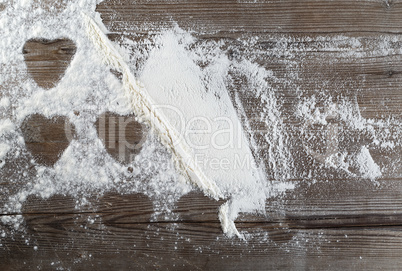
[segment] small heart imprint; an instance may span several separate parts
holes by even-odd
[[[60,81],[69,65],[76,51],[76,47],[73,41],[66,39],[46,40],[48,39],[34,39],[26,42],[23,48],[23,53],[28,72],[40,88],[49,89],[55,87],[59,81]]]
[[[146,138],[146,128],[138,122],[136,120],[134,115],[121,115],[111,112],[105,112],[104,114],[100,115],[95,124],[98,134],[104,145],[106,150],[113,158],[122,163],[125,164],[132,162],[136,154],[138,154],[141,149],[142,145]]]
[[[67,117],[61,116],[56,116],[50,119],[40,114],[34,114],[27,117],[23,122],[21,126],[21,130],[23,135],[27,150],[32,154],[36,162],[48,166],[53,166],[57,161],[68,146],[75,135],[75,128],[69,121]]]

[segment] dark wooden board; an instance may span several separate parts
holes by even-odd
[[[170,26],[176,23],[180,26],[194,30],[210,32],[230,32],[234,31],[247,32],[301,33],[333,33],[362,32],[401,33],[401,24],[402,4],[398,1],[325,1],[321,0],[311,1],[268,1],[262,0],[253,1],[213,0],[165,1],[134,1],[108,0],[101,3],[98,8],[110,26],[119,31],[127,31],[125,22],[130,22],[130,26],[133,31],[140,30],[145,30],[150,27]],[[159,22],[155,26],[153,22]]]
[[[152,211],[152,203],[141,195],[129,195],[125,196],[109,194],[99,201],[100,208],[97,212],[83,211],[74,211],[74,199],[57,197],[44,201],[37,199],[30,199],[24,211],[28,230],[23,237],[15,237],[5,244],[2,265],[8,270],[32,269],[39,265],[46,270],[58,267],[77,269],[87,268],[100,270],[121,269],[175,269],[183,270],[254,269],[299,269],[319,270],[324,268],[336,270],[340,268],[374,270],[383,268],[392,269],[400,264],[401,242],[402,231],[398,225],[352,225],[348,224],[310,228],[289,225],[285,222],[237,222],[239,229],[254,233],[255,237],[247,242],[224,238],[221,233],[220,224],[212,218],[208,221],[187,219],[186,221],[148,222]],[[199,194],[192,194],[178,203],[178,209],[199,211],[217,207],[218,203],[207,199]],[[38,246],[36,251],[32,246]]]
[[[217,213],[223,201],[214,201],[196,191],[184,196],[175,204],[176,221],[170,217],[154,216],[152,200],[141,194],[125,195],[110,193],[103,195],[92,195],[88,208],[75,209],[76,199],[61,194],[46,200],[31,196],[24,205],[22,212],[11,216],[22,215],[26,222],[26,232],[14,233],[14,229],[6,228],[7,235],[0,239],[0,270],[112,270],[373,270],[398,270],[402,263],[402,186],[401,147],[391,150],[375,148],[372,152],[373,159],[388,169],[377,182],[349,176],[321,168],[319,163],[308,157],[302,147],[301,121],[292,114],[301,98],[313,96],[331,96],[335,100],[347,97],[357,101],[362,117],[378,120],[402,119],[402,70],[401,43],[395,41],[387,52],[380,49],[385,40],[397,39],[402,29],[402,3],[397,1],[186,1],[135,1],[107,0],[97,6],[108,30],[114,32],[108,36],[118,44],[123,37],[137,40],[148,39],[148,31],[160,31],[177,23],[181,28],[195,30],[194,35],[202,41],[223,40],[234,58],[254,58],[262,66],[272,70],[279,81],[292,83],[275,85],[282,100],[281,111],[284,116],[284,126],[290,133],[289,144],[295,155],[294,190],[280,197],[266,200],[266,215],[242,214],[236,222],[238,228],[255,236],[247,242],[226,238],[221,231]],[[75,44],[67,40],[59,40],[54,43],[37,41],[26,43],[31,52],[39,51],[45,55],[35,59],[35,53],[26,54],[28,70],[39,85],[55,84],[63,72],[75,51]],[[13,168],[26,164],[36,153],[27,143],[27,155],[7,165],[0,179],[0,207],[8,201],[8,196],[21,187],[13,174]],[[342,143],[347,150],[369,143],[370,138],[341,124],[345,139]],[[34,115],[25,121],[39,127],[61,129],[63,121],[52,122]],[[258,101],[244,95],[241,99],[248,117],[252,117]],[[50,164],[60,155],[61,145],[44,148]],[[125,135],[137,144],[143,128],[133,122],[134,127]],[[256,34],[260,39],[253,47],[245,48],[239,40]],[[378,134],[388,129],[400,140],[399,126],[376,127]],[[336,36],[341,36],[340,40],[358,39],[361,44],[356,49],[350,44],[332,41]],[[233,93],[243,86],[243,81],[235,81],[229,90]],[[39,142],[43,146],[51,142],[61,142],[59,137]],[[288,79],[295,70],[299,74],[297,79]],[[96,125],[100,138],[103,133],[98,121]],[[110,149],[108,153],[118,161],[119,157]],[[288,44],[284,47],[277,43],[284,38]],[[307,178],[305,172],[314,172],[314,178]],[[104,144],[111,140],[105,132]],[[310,132],[316,132],[314,127],[307,127]],[[261,128],[258,123],[253,123],[255,129]],[[22,133],[27,137],[32,130]],[[120,162],[127,163],[126,156]],[[344,51],[355,53],[348,56]]]

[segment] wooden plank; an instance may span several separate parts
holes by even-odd
[[[122,32],[144,32],[171,26],[177,23],[181,27],[198,32],[218,33],[231,31],[248,33],[253,32],[300,33],[337,33],[360,32],[401,33],[402,4],[398,1],[349,1],[339,0],[327,2],[322,0],[310,1],[256,1],[212,0],[202,1],[198,0],[178,1],[135,1],[107,0],[99,4],[97,9],[101,14],[107,26],[111,31]]]
[[[298,229],[333,228],[371,226],[395,226],[402,225],[402,208],[400,181],[388,181],[382,189],[366,182],[357,182],[351,185],[349,181],[335,181],[333,183],[323,182],[313,185],[305,182],[293,191],[283,197],[268,199],[266,203],[266,215],[243,214],[238,218],[237,222],[254,222],[272,224],[282,224],[289,228]],[[155,210],[151,200],[140,194],[123,195],[116,193],[108,193],[103,196],[88,198],[91,207],[76,209],[76,199],[70,197],[56,196],[46,200],[35,197],[29,198],[20,214],[28,217],[33,215],[72,214],[78,215],[93,212],[103,219],[105,224],[136,220],[134,222],[148,223]],[[175,205],[173,212],[177,217],[178,221],[191,223],[204,222],[219,223],[218,216],[218,211],[223,202],[210,199],[198,192],[183,196]],[[171,224],[172,216],[159,216],[151,220]],[[7,202],[7,198],[3,198],[2,206]]]
[[[152,223],[133,223],[102,225],[96,221],[92,224],[88,222],[88,215],[74,216],[66,215],[40,215],[27,218],[28,230],[30,237],[26,245],[26,237],[16,237],[12,240],[6,239],[1,256],[0,268],[7,270],[31,269],[40,266],[45,269],[60,267],[67,269],[95,269],[99,270],[122,269],[138,269],[221,270],[245,269],[250,270],[305,269],[314,270],[346,268],[370,270],[393,269],[401,263],[400,257],[402,240],[400,228],[355,228],[304,230],[282,229],[280,225],[244,223],[239,223],[239,229],[245,229],[256,236],[247,242],[222,238],[219,223]],[[37,245],[37,250],[33,249],[33,245]]]

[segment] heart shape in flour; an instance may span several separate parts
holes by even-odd
[[[48,39],[33,39],[26,42],[23,48],[23,53],[28,72],[35,81],[39,87],[46,89],[54,88],[63,76],[71,61],[76,51],[76,46],[72,40],[66,39],[46,40]]]
[[[75,134],[75,128],[65,116],[56,116],[50,119],[40,114],[34,114],[29,116],[25,119],[20,127],[24,138],[25,144],[27,149],[38,163],[48,166],[53,166],[57,161],[65,150],[69,145]]]
[[[107,152],[116,160],[124,164],[128,164],[133,161],[136,154],[138,154],[141,149],[142,144],[146,138],[145,126],[136,121],[134,114],[126,115],[121,115],[111,112],[106,112],[100,115],[95,124],[99,137],[102,141]]]

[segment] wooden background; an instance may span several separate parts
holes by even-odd
[[[235,222],[238,228],[252,233],[256,236],[247,242],[223,237],[216,211],[223,202],[211,200],[199,193],[193,192],[180,199],[175,210],[181,219],[172,221],[161,218],[150,223],[153,208],[151,200],[142,195],[124,195],[109,193],[100,197],[93,195],[96,210],[75,210],[75,199],[63,196],[55,196],[47,200],[30,197],[23,208],[27,233],[5,238],[0,249],[0,270],[279,270],[399,270],[402,265],[402,172],[400,164],[401,152],[400,147],[392,151],[376,150],[372,152],[374,160],[388,166],[377,186],[371,181],[332,172],[323,172],[321,180],[317,162],[300,149],[297,131],[290,146],[295,155],[295,176],[296,189],[281,197],[267,200],[267,217],[244,215]],[[283,111],[287,125],[301,125],[290,112],[300,99],[295,90],[296,84],[307,97],[311,92],[336,97],[349,97],[357,100],[363,117],[379,119],[393,118],[401,121],[402,85],[401,42],[395,42],[391,51],[383,52],[378,47],[386,39],[398,38],[402,31],[402,3],[398,1],[262,1],[201,0],[179,1],[138,1],[106,0],[97,7],[106,26],[113,33],[108,37],[119,43],[122,37],[140,40],[146,38],[148,31],[157,31],[177,24],[184,29],[195,30],[195,36],[202,40],[225,40],[236,58],[255,56],[262,66],[272,70],[279,79],[288,79],[292,70],[283,62],[288,58],[299,75],[292,85],[278,86],[284,102]],[[34,40],[27,43],[23,51],[29,72],[40,86],[50,89],[62,74],[76,49],[73,42],[66,40]],[[26,120],[21,128],[28,150],[43,164],[51,166],[68,144],[67,139],[58,132],[67,120],[62,117],[49,121],[38,115],[33,115]],[[326,45],[320,37],[334,38],[340,35],[345,39],[358,38],[364,42],[359,57],[343,57],[340,51],[325,50]],[[19,186],[11,181],[16,161],[5,166],[0,181],[0,206],[7,202],[7,196]],[[276,47],[275,42],[284,36],[295,38],[286,46],[294,53],[287,57],[284,52],[272,53]],[[344,130],[353,140],[345,140],[345,149],[368,141],[363,135]],[[254,36],[260,37],[254,48],[245,48],[236,38]],[[248,97],[242,97],[247,116],[253,115],[253,101],[247,102]],[[142,126],[137,125],[130,130],[133,143],[140,137]],[[317,181],[313,184],[303,180],[308,169],[315,173]],[[395,134],[394,139],[400,140],[396,127],[385,127]],[[312,38],[307,42],[301,42],[296,39],[305,36]],[[28,237],[31,245],[24,244]],[[34,243],[38,250],[31,248]]]

